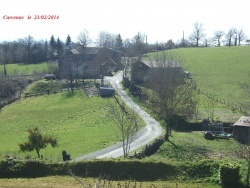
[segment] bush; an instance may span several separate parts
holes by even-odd
[[[220,175],[220,180],[223,187],[238,187],[236,186],[240,184],[241,175],[240,177],[240,167],[237,163],[231,162],[227,162],[220,165],[219,173]]]
[[[113,180],[127,180],[132,179],[138,181],[174,180],[176,177],[192,179],[197,178],[208,178],[212,176],[217,172],[215,169],[218,169],[217,164],[211,161],[202,161],[197,164],[193,163],[188,164],[156,162],[144,162],[137,160],[133,160],[117,161],[109,160],[105,161],[101,160],[86,161],[74,162],[51,162],[39,160],[15,161],[17,160],[7,161],[9,160],[0,161],[0,177],[4,178],[17,177],[23,177],[30,178],[55,175],[68,175],[70,169],[76,176],[97,178],[103,176],[107,177]]]
[[[31,86],[27,92],[29,94],[46,94],[59,92],[61,91],[63,87],[63,83],[55,81],[51,82],[53,81],[38,81],[36,82]]]

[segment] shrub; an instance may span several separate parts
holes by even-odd
[[[239,185],[241,177],[240,174],[240,167],[237,163],[231,162],[226,162],[222,164],[221,163],[219,171],[220,179],[221,183],[223,187],[237,187],[235,186]]]
[[[10,161],[6,160],[2,160],[0,163],[0,177],[24,177],[28,178],[56,175],[68,175],[70,169],[76,176],[86,177],[90,177],[97,178],[101,176],[106,177],[113,180],[127,180],[132,179],[138,181],[174,180],[176,177],[190,179],[199,178],[208,178],[214,175],[218,171],[215,171],[217,162],[216,164],[211,161],[202,161],[197,164],[193,163],[188,164],[157,162],[144,162],[137,160],[131,160],[119,161],[109,160],[105,161],[101,160],[84,161],[76,162],[72,161],[68,162],[51,162],[40,160],[36,160],[18,161],[14,160]]]

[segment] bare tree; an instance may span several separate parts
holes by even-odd
[[[78,35],[78,39],[80,43],[80,46],[81,44],[83,51],[84,49],[84,48],[88,46],[91,42],[91,40],[89,36],[89,33],[85,28],[84,31],[80,32],[79,37]]]
[[[32,59],[31,58],[32,46],[34,43],[34,38],[32,36],[28,35],[28,36],[24,38],[23,42],[25,46],[27,54],[28,63],[31,63]]]
[[[238,32],[238,45],[240,46],[242,41],[244,41],[247,37],[242,29],[241,28]]]
[[[215,99],[214,101],[212,98],[208,98],[206,102],[205,103],[205,110],[207,114],[207,118],[210,122],[211,119],[212,123],[214,121],[214,117],[216,105]]]
[[[99,46],[99,47],[103,47],[114,48],[116,40],[116,35],[110,33],[105,31],[101,31],[98,36],[97,41],[96,41]]]
[[[196,47],[199,47],[199,41],[203,39],[205,36],[204,29],[202,23],[200,23],[196,22],[195,24],[194,22],[194,29],[189,38],[190,40],[194,42]]]
[[[221,45],[221,43],[222,37],[223,37],[225,33],[222,31],[219,30],[214,32],[214,38],[213,36],[214,41],[216,41],[218,47],[222,46]]]
[[[147,41],[146,37],[147,39],[146,35],[139,32],[138,33],[138,34],[134,36],[134,39],[133,37],[134,42],[132,48],[133,46],[133,50],[136,54],[135,55],[139,57],[141,57],[146,51],[147,44],[146,39]]]
[[[153,93],[150,96],[150,103],[160,117],[166,121],[167,127],[165,137],[166,140],[169,140],[171,123],[170,124],[171,120],[175,121],[179,117],[186,119],[190,118],[195,112],[195,108],[197,107],[194,89],[194,86],[191,80],[186,77],[185,73],[180,65],[183,61],[183,59],[180,55],[169,52],[164,51],[161,53],[155,53],[151,60],[152,66],[153,67],[150,71],[148,78],[149,87]]]
[[[226,43],[228,46],[232,46],[233,42],[233,39],[236,37],[234,36],[238,34],[237,33],[236,29],[232,27],[232,28],[229,29],[226,35]]]
[[[117,102],[117,105],[110,105],[110,114],[113,119],[116,123],[121,134],[123,146],[123,149],[124,157],[127,158],[130,150],[130,145],[131,143],[135,138],[136,133],[138,130],[139,125],[134,111],[127,109],[125,103],[120,101],[116,98],[115,98]]]
[[[250,43],[250,39],[247,39],[246,41],[249,47]]]
[[[247,100],[242,103],[241,104],[241,105],[244,109],[244,115],[250,115],[250,81],[245,82],[243,85],[242,85],[244,93],[242,94],[244,94],[244,98],[247,99],[249,100]],[[249,76],[250,78],[250,74],[249,72]]]
[[[211,41],[212,40],[208,38],[204,38],[203,42],[205,47],[209,47]]]
[[[7,74],[6,63],[7,65],[9,61],[10,49],[10,43],[5,41],[1,44],[1,47],[3,55],[2,61],[4,72],[4,76],[8,75]]]

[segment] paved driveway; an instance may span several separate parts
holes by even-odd
[[[163,133],[163,130],[159,123],[147,113],[143,110],[136,104],[133,101],[122,88],[120,84],[122,80],[122,72],[120,72],[120,73],[113,77],[106,77],[105,79],[110,82],[112,86],[120,96],[125,103],[137,113],[140,115],[146,124],[146,126],[139,130],[134,141],[132,142],[130,146],[131,146],[130,151],[133,151],[143,146],[144,146],[158,137]],[[97,158],[95,159],[110,158],[117,158],[121,156],[123,156],[123,151],[122,142],[119,142],[119,143],[104,149],[79,157],[78,157],[73,160],[78,161],[86,159],[90,159]]]

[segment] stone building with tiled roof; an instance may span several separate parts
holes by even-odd
[[[121,70],[123,67],[121,63],[121,52],[112,49],[106,48],[87,47],[83,48],[80,46],[73,46],[72,49],[67,49],[64,55],[58,61],[60,76],[62,78],[66,78],[70,76],[73,78],[86,78],[84,79],[92,78],[97,79],[110,74],[112,72],[117,70]]]
[[[246,144],[250,144],[250,116],[244,116],[240,117],[238,121],[233,124],[233,136],[235,139],[241,143]]]

